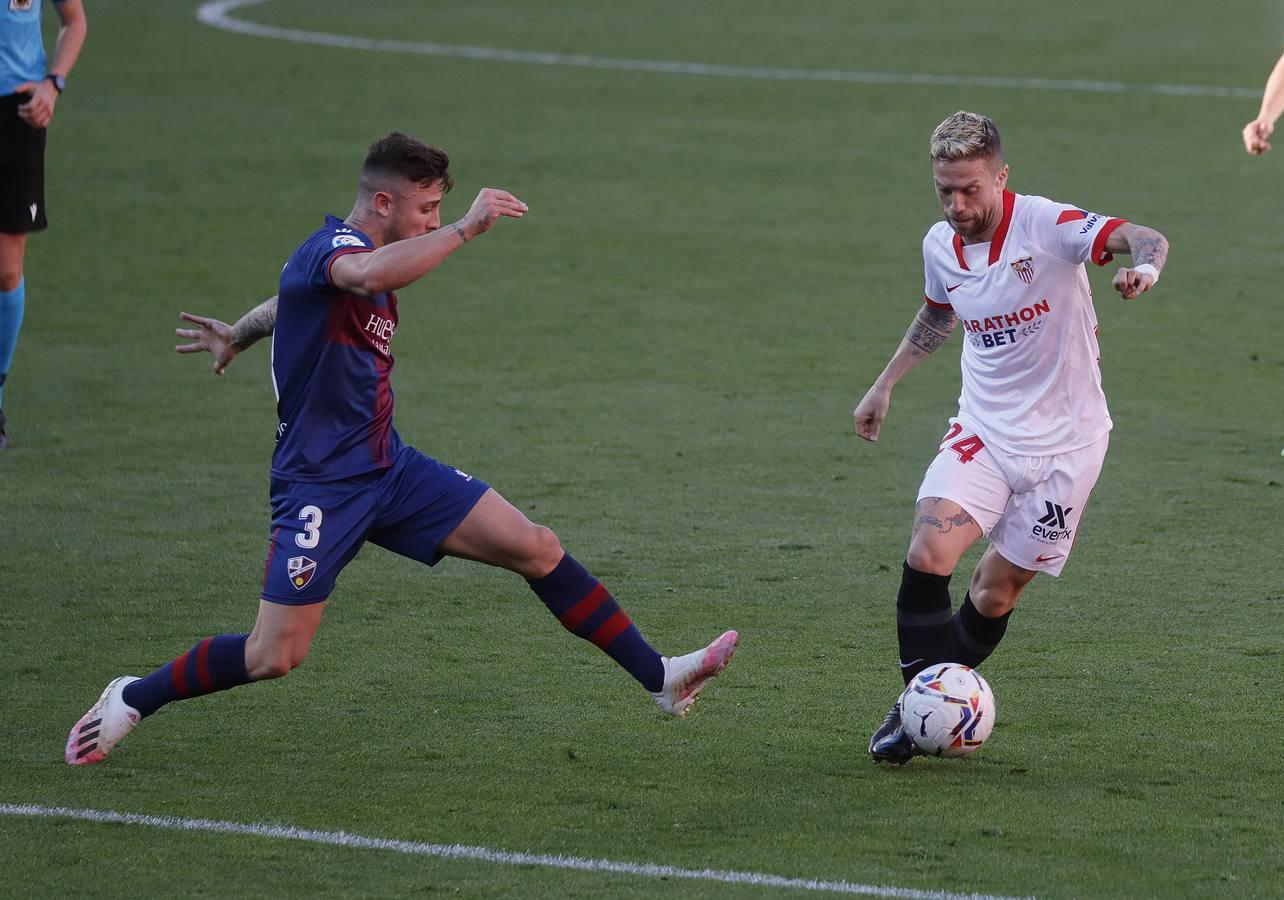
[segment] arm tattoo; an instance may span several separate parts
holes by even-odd
[[[1130,242],[1130,254],[1133,259],[1134,265],[1151,264],[1161,271],[1167,259],[1168,247],[1168,241],[1158,232],[1151,231],[1147,234],[1136,237]]]
[[[243,315],[232,327],[231,338],[233,345],[239,350],[244,350],[258,340],[273,333],[277,314],[277,296],[273,296]]]
[[[951,309],[941,309],[924,304],[908,330],[905,337],[908,342],[916,348],[913,352],[916,356],[924,357],[932,353],[945,343],[957,324],[957,318]]]

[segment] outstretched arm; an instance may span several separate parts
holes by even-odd
[[[1132,223],[1124,223],[1114,230],[1106,240],[1105,248],[1112,253],[1125,253],[1131,255],[1134,264],[1132,268],[1121,268],[1115,275],[1113,286],[1125,300],[1135,299],[1155,284],[1167,259],[1169,245],[1167,239],[1158,231]]]
[[[181,312],[181,318],[196,325],[195,329],[179,328],[175,331],[177,336],[188,339],[191,343],[175,345],[175,350],[180,353],[210,352],[213,358],[212,368],[216,375],[223,375],[227,366],[238,353],[273,332],[277,314],[277,296],[273,296],[246,313],[231,326],[219,320]]]
[[[460,221],[420,236],[388,244],[372,252],[346,254],[336,258],[330,268],[330,279],[336,288],[365,296],[401,289],[427,274],[467,241],[487,231],[500,216],[521,218],[528,209],[525,203],[506,191],[484,188],[478,195],[468,213]]]
[[[1242,135],[1247,152],[1254,155],[1260,155],[1270,150],[1271,146],[1268,140],[1273,131],[1275,123],[1284,111],[1284,55],[1282,55],[1268,78],[1258,116],[1244,127]]]
[[[867,441],[876,442],[882,423],[888,412],[892,390],[899,380],[919,363],[945,343],[957,324],[957,318],[952,309],[924,303],[888,364],[853,412],[856,434]]]

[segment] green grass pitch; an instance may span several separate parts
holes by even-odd
[[[1058,897],[1278,897],[1284,888],[1279,699],[1284,413],[1279,207],[1284,148],[1249,159],[1238,134],[1258,106],[1254,97],[776,80],[536,65],[305,45],[217,31],[195,21],[196,2],[87,2],[91,36],[49,134],[49,230],[29,242],[27,321],[4,399],[14,446],[0,458],[0,801],[294,826],[396,839],[951,892]],[[146,722],[104,764],[74,771],[60,759],[65,732],[113,675],[151,671],[204,636],[251,626],[267,533],[267,468],[275,423],[266,344],[244,354],[222,379],[171,349],[179,309],[231,319],[274,290],[281,263],[327,212],[346,214],[364,146],[396,128],[445,146],[458,182],[445,217],[459,217],[480,186],[508,187],[531,205],[527,220],[503,223],[401,296],[396,422],[407,441],[494,484],[600,575],[662,652],[686,652],[731,626],[743,632],[741,651],[689,721],[664,721],[644,694],[595,649],[565,633],[515,576],[452,560],[431,571],[371,547],[343,574],[308,662],[288,678],[170,707]],[[1032,584],[987,672],[1000,714],[991,742],[972,759],[875,768],[863,749],[896,690],[893,604],[915,488],[957,399],[959,337],[902,383],[876,448],[854,439],[849,412],[891,353],[921,301],[921,235],[938,216],[925,155],[931,127],[959,107],[990,113],[1002,129],[1014,187],[1157,227],[1172,240],[1171,260],[1155,293],[1125,305],[1094,270],[1106,386],[1116,424],[1105,469],[1067,574]],[[965,6],[834,0],[611,3],[272,1],[234,13],[247,21],[371,38],[721,65],[1259,88],[1274,62],[1284,24],[1276,3],[1088,5],[984,0]],[[418,857],[249,837],[0,815],[0,884],[19,895],[775,897],[789,890]]]

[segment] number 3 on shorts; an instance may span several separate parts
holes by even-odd
[[[323,513],[319,508],[313,505],[308,505],[300,510],[298,518],[305,521],[303,533],[296,535],[295,540],[299,547],[305,549],[313,549],[318,545],[320,537],[319,531],[323,518]]]
[[[962,463],[970,462],[980,450],[984,449],[984,444],[978,436],[974,434],[955,440],[964,428],[957,422],[951,424],[950,428],[942,440],[940,449],[944,450],[947,446],[957,453]]]

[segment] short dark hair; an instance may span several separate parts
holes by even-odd
[[[453,185],[453,180],[448,171],[449,159],[446,153],[438,147],[425,144],[400,132],[394,132],[372,144],[361,169],[360,182],[362,189],[371,192],[384,189],[390,177],[398,178],[425,187],[440,181],[443,191],[449,191]]]

